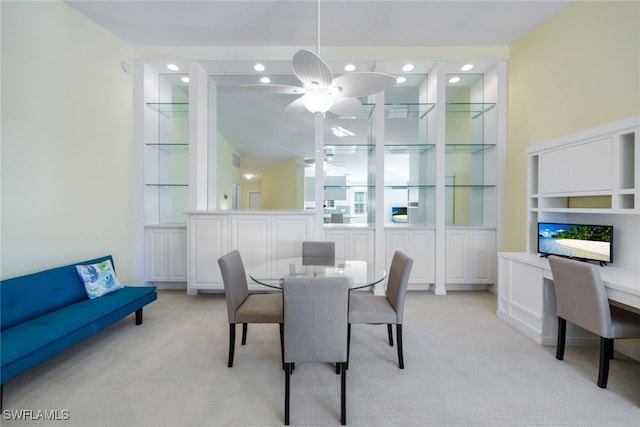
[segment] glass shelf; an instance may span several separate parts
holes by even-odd
[[[326,190],[341,190],[358,189],[362,188],[363,189],[372,189],[376,187],[371,185],[365,185],[355,184],[353,185],[325,185],[324,188]]]
[[[389,155],[398,154],[419,154],[424,153],[431,150],[435,148],[435,144],[389,144],[384,146],[385,154],[391,154]]]
[[[147,183],[146,186],[151,187],[167,187],[165,188],[174,187],[179,188],[188,187],[188,184],[176,184],[158,183]]]
[[[448,184],[444,186],[447,188],[472,188],[470,189],[479,188],[477,189],[484,188],[494,188],[497,186],[494,184]]]
[[[188,102],[161,102],[153,103],[149,102],[151,103],[146,103],[146,106],[152,109],[161,113],[167,114],[174,113],[188,113]]]
[[[462,152],[477,153],[495,148],[497,144],[464,144],[450,143],[445,145],[445,152],[447,153]]]
[[[435,184],[385,184],[384,188],[387,189],[393,190],[414,189],[422,189],[435,188]]]
[[[179,142],[177,143],[146,143],[145,145],[149,147],[155,148],[159,150],[168,151],[187,151],[189,147],[188,143]]]
[[[472,120],[481,116],[494,108],[497,105],[494,103],[446,103],[446,114],[465,115],[470,115]]]
[[[385,119],[423,119],[428,113],[434,109],[436,103],[398,103],[396,104],[385,104],[384,109],[384,115]]]

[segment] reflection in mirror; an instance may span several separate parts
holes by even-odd
[[[261,197],[261,209],[278,209],[291,210],[308,208],[309,194],[304,190],[310,186],[309,166],[315,160],[314,143],[314,115],[307,112],[286,112],[287,105],[296,99],[297,95],[274,94],[251,90],[241,86],[258,83],[258,75],[212,75],[212,79],[215,83],[217,105],[212,114],[216,114],[218,146],[218,163],[216,167],[219,207],[225,210],[225,201],[222,197],[234,183],[240,183],[242,198],[241,209],[248,209],[254,207],[249,205],[249,194],[254,201],[258,193]],[[270,76],[271,84],[298,85],[300,81],[294,76]],[[233,154],[241,158],[239,167],[233,166],[231,161]]]

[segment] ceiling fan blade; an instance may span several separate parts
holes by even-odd
[[[357,117],[361,115],[363,111],[363,107],[361,102],[356,98],[350,97],[344,98],[338,96],[329,111],[339,116]]]
[[[292,62],[292,66],[294,73],[305,86],[330,87],[332,83],[332,76],[331,71],[325,62],[318,56],[314,53],[308,50],[299,50],[294,56]]]
[[[396,84],[396,78],[389,74],[373,72],[355,72],[342,75],[336,78],[333,83],[334,95],[341,97],[359,97],[371,95],[385,90]]]
[[[242,87],[252,90],[271,93],[280,94],[287,94],[298,95],[303,94],[307,92],[304,88],[296,86],[287,85],[269,84],[252,84],[248,85],[242,85]]]
[[[303,103],[302,98],[297,98],[297,99],[288,104],[286,108],[285,107],[285,112],[289,114],[295,114],[300,113],[308,111],[307,110]]]

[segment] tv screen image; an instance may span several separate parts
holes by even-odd
[[[393,223],[407,223],[407,207],[392,207],[392,209],[391,218]]]
[[[612,252],[613,226],[604,225],[571,224],[559,223],[538,223],[538,253],[545,255],[555,255],[585,260],[598,261],[602,263],[608,263],[612,262],[613,256]]]

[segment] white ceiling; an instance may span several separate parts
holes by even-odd
[[[70,0],[66,3],[128,43],[141,49],[146,47],[199,48],[219,47],[264,48],[304,47],[317,49],[317,4],[315,0],[236,0],[230,1],[210,0],[188,1],[150,0],[132,1]],[[553,0],[513,1],[439,1],[323,0],[320,4],[320,53],[322,57],[322,46],[343,47],[507,46],[563,10],[574,1]],[[236,88],[239,83],[257,83],[252,60],[224,61],[206,60],[202,64],[219,86],[218,111],[218,130],[243,156],[246,165],[258,173],[260,169],[284,158],[313,156],[313,114],[284,115],[284,107],[295,98],[285,95],[269,95]],[[299,84],[290,71],[290,61],[267,61],[267,70],[274,83]],[[356,61],[359,71],[380,71],[394,74],[403,61],[398,60],[382,63],[373,59]],[[334,75],[341,73],[344,61],[327,61]],[[415,73],[426,73],[432,61],[421,61]],[[490,63],[477,63],[473,72],[482,72]],[[402,97],[402,88],[395,87],[393,96]],[[154,65],[159,68],[165,65],[159,60]],[[420,81],[419,77],[409,83],[414,84]]]

